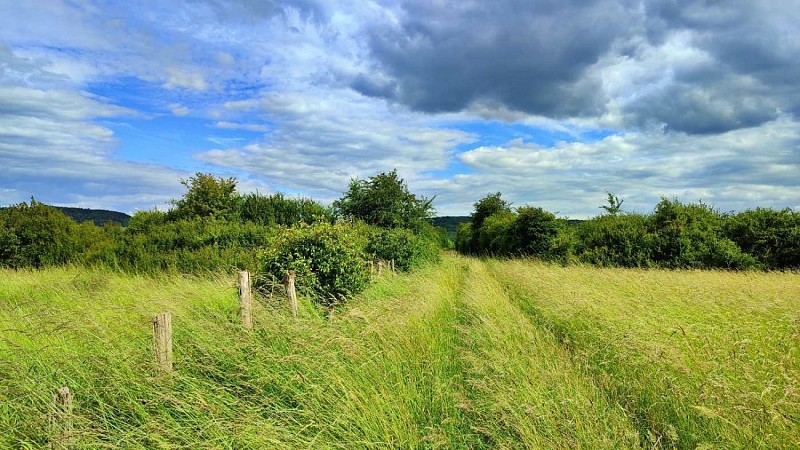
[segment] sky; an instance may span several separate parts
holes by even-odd
[[[758,207],[800,209],[800,0],[650,1],[606,0],[428,0],[384,1],[250,0],[118,1],[0,0],[0,206],[36,199],[51,204],[132,212],[166,207],[186,190],[180,183],[198,171],[237,179],[240,191],[309,196],[326,204],[342,196],[350,180],[396,169],[414,194],[433,198],[438,215],[467,215],[479,198],[498,191],[515,206],[535,205],[568,218],[597,216],[608,191],[624,199],[623,211],[649,213],[661,197],[708,203],[725,212]]]

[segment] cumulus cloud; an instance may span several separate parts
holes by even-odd
[[[348,91],[333,93],[317,92],[306,94],[297,93],[271,94],[256,101],[231,103],[227,107],[240,112],[246,110],[276,123],[276,129],[262,140],[245,146],[202,152],[196,156],[202,161],[224,167],[231,167],[264,177],[272,185],[284,189],[311,193],[324,199],[336,199],[345,188],[351,178],[369,176],[396,168],[404,176],[414,180],[422,172],[446,168],[454,155],[456,146],[473,140],[468,133],[450,129],[430,126],[414,114],[401,115],[386,108],[375,108],[375,102]]]
[[[458,176],[446,183],[430,180],[428,190],[438,190],[441,201],[454,206],[452,212],[468,210],[476,199],[490,192],[501,191],[515,204],[532,203],[571,217],[590,217],[598,213],[596,207],[604,202],[605,192],[610,191],[624,198],[627,211],[649,212],[662,196],[677,197],[686,201],[702,200],[726,211],[744,209],[756,205],[777,207],[799,207],[800,178],[796,176],[800,157],[794,150],[800,143],[800,126],[788,117],[782,117],[763,126],[698,137],[682,133],[632,133],[611,136],[594,143],[570,142],[546,148],[516,140],[498,147],[479,147],[459,155],[462,162],[475,170],[474,174]]]
[[[658,127],[695,134],[715,133],[754,126],[776,119],[780,111],[797,113],[800,101],[794,80],[800,78],[800,15],[797,1],[723,2],[702,3],[682,1],[629,2],[624,0],[549,2],[519,2],[510,0],[495,2],[404,2],[394,9],[394,20],[376,24],[370,30],[368,44],[375,66],[351,79],[351,86],[363,94],[390,99],[424,112],[464,111],[481,104],[496,104],[529,114],[568,119],[592,117],[615,121],[619,126]]]
[[[60,201],[125,209],[150,205],[178,195],[180,170],[119,160],[114,124],[134,116],[168,124],[182,140],[175,164],[235,175],[263,192],[281,189],[329,199],[337,197],[352,176],[366,177],[396,167],[423,195],[435,196],[441,213],[467,213],[480,195],[501,190],[518,204],[530,201],[575,217],[593,215],[608,189],[626,198],[626,206],[648,211],[661,195],[676,195],[689,200],[702,198],[728,210],[762,204],[776,207],[800,205],[794,174],[800,169],[797,138],[800,107],[800,3],[796,0],[697,2],[687,0],[497,1],[396,1],[357,3],[334,0],[249,1],[193,0],[177,4],[151,1],[115,4],[113,9],[94,1],[71,2],[55,0],[43,5],[1,1],[4,14],[0,15],[0,164],[13,169],[0,175],[0,201],[26,199],[30,193],[49,192]],[[511,127],[526,125],[570,141],[544,148],[497,132],[499,121]]]

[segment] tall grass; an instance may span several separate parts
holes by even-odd
[[[573,267],[565,268],[533,262],[513,261],[492,261],[489,265],[519,306],[541,327],[553,331],[586,369],[587,374],[603,386],[610,399],[623,405],[648,445],[684,448],[800,448],[800,278],[797,274],[752,272],[632,270]]]
[[[382,277],[345,306],[325,314],[305,298],[295,320],[280,295],[262,297],[254,304],[254,329],[248,332],[238,323],[235,278],[229,275],[140,277],[101,270],[58,268],[35,271],[0,271],[0,448],[39,448],[56,437],[48,422],[52,392],[68,385],[75,396],[73,445],[78,448],[628,448],[639,447],[793,448],[798,446],[798,347],[800,307],[797,274],[637,271],[554,266],[528,262],[498,262],[446,256],[442,262],[409,274]],[[173,313],[175,372],[160,374],[153,361],[151,318],[164,309]]]

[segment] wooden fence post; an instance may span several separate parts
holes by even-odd
[[[395,270],[395,260],[393,259],[391,259],[390,264],[391,271],[394,276]]]
[[[239,298],[240,314],[243,324],[246,329],[252,329],[253,325],[252,317],[251,286],[250,273],[247,271],[240,271],[238,278]]]
[[[383,260],[379,259],[377,262],[377,276],[380,277],[381,277],[384,263]]]
[[[52,406],[53,410],[50,417],[50,422],[52,434],[49,443],[49,448],[54,449],[60,449],[69,448],[72,435],[72,414],[73,410],[72,395],[68,387],[61,387],[52,395]]]
[[[170,312],[163,312],[156,315],[153,320],[154,343],[155,355],[157,364],[163,371],[170,372],[173,368],[173,363],[172,358],[173,354],[172,347],[172,325]]]
[[[285,286],[289,300],[292,311],[294,317],[297,317],[298,309],[297,297],[296,293],[295,284],[295,271],[288,271],[285,276],[284,281]]]

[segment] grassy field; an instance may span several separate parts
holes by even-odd
[[[35,272],[0,271],[0,448],[38,448],[50,442],[81,448],[792,448],[800,447],[800,277],[796,274],[654,271],[561,267],[526,261],[485,261],[447,255],[442,263],[408,275],[382,278],[344,308],[326,317],[306,303],[295,320],[281,298],[262,298],[254,307],[255,328],[248,332],[239,325],[234,276],[214,275],[200,278],[173,276],[151,278],[82,269],[51,269]],[[175,372],[160,374],[153,363],[151,317],[164,309],[173,312]],[[74,426],[68,442],[57,441],[58,432],[49,424],[51,396],[59,386],[69,386],[74,395]]]

